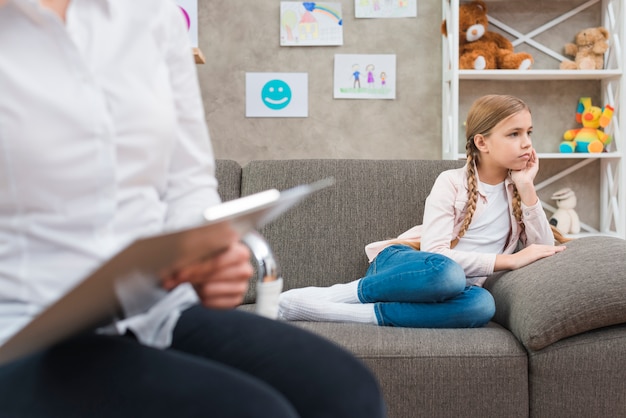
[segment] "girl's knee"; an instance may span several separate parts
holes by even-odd
[[[463,292],[466,286],[466,277],[463,268],[456,262],[445,256],[437,254],[437,257],[441,259],[438,261],[440,270],[437,278],[437,282],[448,289],[449,293],[459,293]]]
[[[487,324],[492,319],[495,314],[495,301],[491,293],[484,289],[479,287],[472,288],[478,293],[474,299],[473,310],[470,317],[474,318],[474,327],[481,327]]]

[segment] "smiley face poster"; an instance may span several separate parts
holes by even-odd
[[[246,73],[246,117],[308,117],[308,73]]]

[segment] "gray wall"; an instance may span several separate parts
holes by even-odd
[[[279,20],[280,0],[199,0],[199,45],[208,62],[198,67],[208,123],[217,157],[233,159],[243,163],[253,159],[341,158],[440,159],[441,105],[441,28],[442,12],[440,0],[419,0],[418,17],[402,19],[354,19],[354,0],[340,0],[344,22],[344,45],[324,47],[279,47]],[[245,118],[245,72],[307,72],[309,79],[309,118]],[[333,66],[335,54],[390,54],[397,54],[397,100],[333,100]]]

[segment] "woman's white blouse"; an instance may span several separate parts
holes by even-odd
[[[203,209],[219,201],[213,158],[192,53],[181,11],[169,0],[71,0],[65,23],[34,0],[9,0],[0,5],[0,343],[113,254],[138,237],[199,223]],[[198,300],[190,286],[180,286],[155,305],[116,324],[116,332],[124,332],[129,326],[144,343],[161,347],[169,344],[172,329],[181,310]]]

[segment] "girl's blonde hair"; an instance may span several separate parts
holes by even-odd
[[[519,98],[508,95],[486,95],[479,98],[473,103],[468,112],[465,129],[466,133],[466,145],[468,189],[468,200],[465,217],[458,235],[451,243],[451,249],[465,233],[470,225],[475,211],[478,198],[478,188],[475,168],[480,162],[480,153],[474,142],[474,137],[479,134],[487,136],[498,123],[511,116],[521,111],[530,111],[529,107]],[[513,191],[513,211],[519,227],[523,230],[524,226],[522,219],[521,199],[515,185]],[[564,243],[572,240],[562,235],[555,227],[551,226],[555,242]],[[399,240],[394,240],[393,243],[407,245],[419,250],[421,244],[415,241]]]
[[[529,107],[519,98],[508,95],[485,95],[476,100],[469,109],[466,122],[466,145],[468,189],[468,200],[466,214],[457,238],[462,237],[468,229],[475,211],[478,197],[477,178],[475,170],[476,165],[480,164],[480,153],[474,142],[474,137],[479,134],[487,137],[496,125],[507,118],[524,110],[530,112]],[[521,200],[515,185],[513,191],[513,212],[519,226],[523,231],[524,225],[522,219]],[[560,244],[571,240],[564,237],[555,227],[551,226],[555,241]]]

